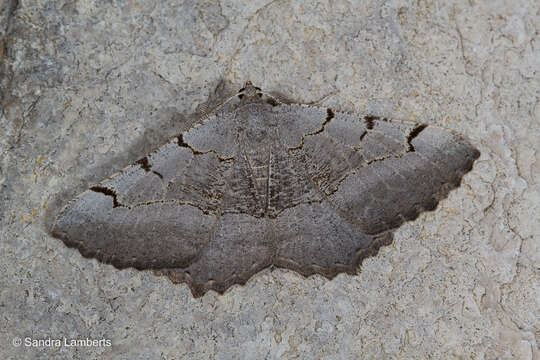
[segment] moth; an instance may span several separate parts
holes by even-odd
[[[131,267],[167,276],[175,283],[187,283],[196,298],[211,290],[222,293],[234,284],[243,284],[256,273],[270,266],[287,268],[306,276],[318,274],[331,278],[342,272],[355,274],[364,259],[377,253],[380,246],[391,244],[393,231],[405,222],[416,219],[421,212],[435,209],[439,201],[460,184],[463,175],[470,171],[480,152],[458,134],[441,128],[371,116],[361,116],[313,106],[281,103],[248,82],[229,103],[227,111],[218,111],[134,164],[89,189],[70,202],[60,213],[52,229],[52,234],[67,245],[78,249],[83,256],[97,259],[121,269]]]

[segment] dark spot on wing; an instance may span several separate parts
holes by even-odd
[[[407,137],[408,151],[409,152],[413,152],[416,150],[415,149],[412,143],[412,140],[420,134],[420,133],[428,126],[424,124],[419,124],[421,125],[418,125],[411,131]]]
[[[109,196],[113,198],[113,208],[116,207],[120,207],[123,205],[118,202],[117,198],[117,194],[112,190],[108,188],[101,186],[97,185],[99,186],[94,186],[89,189],[93,191],[104,194],[104,195]]]
[[[183,138],[183,134],[177,136],[177,145],[181,147],[184,147],[190,149],[193,153],[194,154],[198,155],[199,154],[204,154],[204,153],[195,149],[185,142]]]
[[[334,112],[331,110],[333,109],[327,108],[327,113],[326,122],[327,122],[334,118],[335,116]]]
[[[366,131],[365,131],[361,134],[360,138],[360,141],[362,141],[365,136],[366,136],[368,132]]]
[[[364,119],[367,129],[370,130],[374,128],[374,121],[381,119],[379,118],[381,117],[368,115],[364,117]]]
[[[141,159],[135,162],[137,163],[135,164],[139,164],[141,168],[148,172],[150,171],[152,167],[149,162],[148,159],[148,157],[145,157]]]

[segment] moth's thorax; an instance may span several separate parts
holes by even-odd
[[[245,142],[256,145],[260,145],[275,140],[276,128],[277,123],[275,117],[271,111],[272,106],[269,104],[261,102],[256,102],[252,103],[246,104],[237,109],[235,119],[239,135]]]

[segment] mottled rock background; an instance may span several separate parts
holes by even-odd
[[[0,188],[0,359],[42,358],[113,359],[354,359],[359,358],[540,359],[540,74],[540,5],[536,0],[400,1],[251,1],[227,0],[196,2],[136,0],[0,0]],[[248,79],[269,92],[278,92],[299,103],[319,102],[338,110],[407,119],[445,126],[468,136],[483,154],[460,187],[434,210],[397,230],[394,243],[366,262],[358,276],[341,275],[331,281],[317,276],[306,279],[289,270],[263,271],[242,287],[234,286],[222,297],[213,292],[194,300],[187,287],[149,273],[117,269],[85,258],[47,234],[51,219],[67,200],[132,162],[191,125],[199,113],[238,88]],[[111,347],[14,347],[14,338],[110,339]]]

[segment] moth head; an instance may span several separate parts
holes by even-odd
[[[247,80],[244,86],[244,87],[240,89],[237,95],[240,99],[244,101],[257,100],[261,98],[263,94],[261,88],[254,86],[251,81]]]

